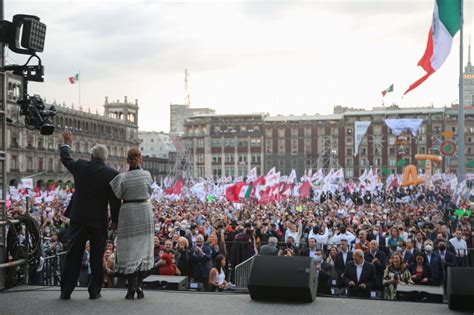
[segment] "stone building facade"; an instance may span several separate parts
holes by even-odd
[[[181,136],[184,131],[184,124],[185,120],[191,117],[199,115],[214,114],[215,110],[208,108],[192,108],[188,105],[170,104],[170,134],[174,136]]]
[[[256,166],[259,174],[263,174],[274,166],[286,176],[294,169],[300,177],[306,170],[323,168],[327,171],[331,168],[344,168],[346,177],[358,177],[366,168],[372,168],[384,177],[392,173],[400,173],[406,164],[413,163],[420,166],[415,159],[417,153],[440,154],[444,156],[443,164],[433,166],[435,170],[446,171],[455,171],[457,167],[456,137],[457,125],[457,107],[439,108],[402,108],[392,106],[361,110],[337,107],[337,113],[329,115],[275,116],[261,115],[204,115],[191,118],[186,121],[184,137],[194,169],[194,176],[236,176],[245,175],[252,167]],[[386,125],[385,119],[411,118],[418,118],[424,120],[416,136],[406,133],[399,137],[395,137]],[[467,172],[474,172],[474,107],[466,107],[465,114],[466,128],[465,132]],[[359,154],[355,157],[355,133],[354,126],[356,121],[372,121],[359,146]],[[445,152],[448,146],[455,149],[452,156]]]

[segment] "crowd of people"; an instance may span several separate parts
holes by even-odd
[[[263,205],[255,199],[241,199],[239,203],[232,203],[225,200],[203,201],[197,198],[169,199],[152,200],[154,219],[154,267],[152,273],[164,275],[183,275],[202,284],[205,290],[224,290],[230,288],[235,280],[235,266],[255,255],[311,256],[319,273],[319,292],[325,294],[344,292],[352,296],[370,296],[371,291],[381,292],[386,299],[395,299],[397,284],[444,285],[447,267],[466,266],[468,249],[473,247],[472,227],[468,216],[459,217],[455,212],[456,207],[449,190],[420,187],[398,188],[389,192],[379,191],[375,193],[324,192],[318,199],[292,197],[282,201]],[[31,215],[37,219],[43,236],[42,255],[46,257],[63,251],[68,241],[68,230],[69,220],[63,213],[74,189],[66,190],[48,202],[33,204],[30,209]],[[107,249],[103,257],[104,275],[104,284],[108,287],[120,286],[122,281],[113,274],[116,269],[114,258],[116,233],[111,227],[108,232]],[[85,249],[79,281],[83,286],[88,283],[91,272],[89,251]],[[10,216],[27,211],[24,202],[12,202],[9,212]],[[411,201],[395,202],[408,196]]]

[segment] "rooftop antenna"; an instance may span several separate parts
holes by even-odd
[[[190,106],[191,104],[189,91],[188,86],[188,81],[189,73],[187,69],[185,69],[185,105],[186,105]]]

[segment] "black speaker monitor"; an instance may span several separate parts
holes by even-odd
[[[309,303],[315,300],[317,292],[317,274],[315,268],[314,263],[310,257],[263,256],[256,256],[252,264],[248,285],[250,295],[253,300],[263,300],[301,302]]]
[[[474,312],[474,268],[465,268],[459,267],[455,268],[449,267],[447,273],[447,287],[448,305],[450,309],[454,310],[458,310]]]

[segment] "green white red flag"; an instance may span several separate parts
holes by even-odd
[[[68,78],[68,79],[71,84],[75,84],[78,80],[79,82],[80,74],[78,73],[76,74],[75,75]]]
[[[405,94],[422,84],[429,76],[440,68],[447,58],[450,52],[454,35],[460,30],[461,22],[461,0],[436,0],[433,15],[432,24],[429,33],[427,46],[424,54],[418,63],[426,72],[424,76],[415,82],[406,90]]]

